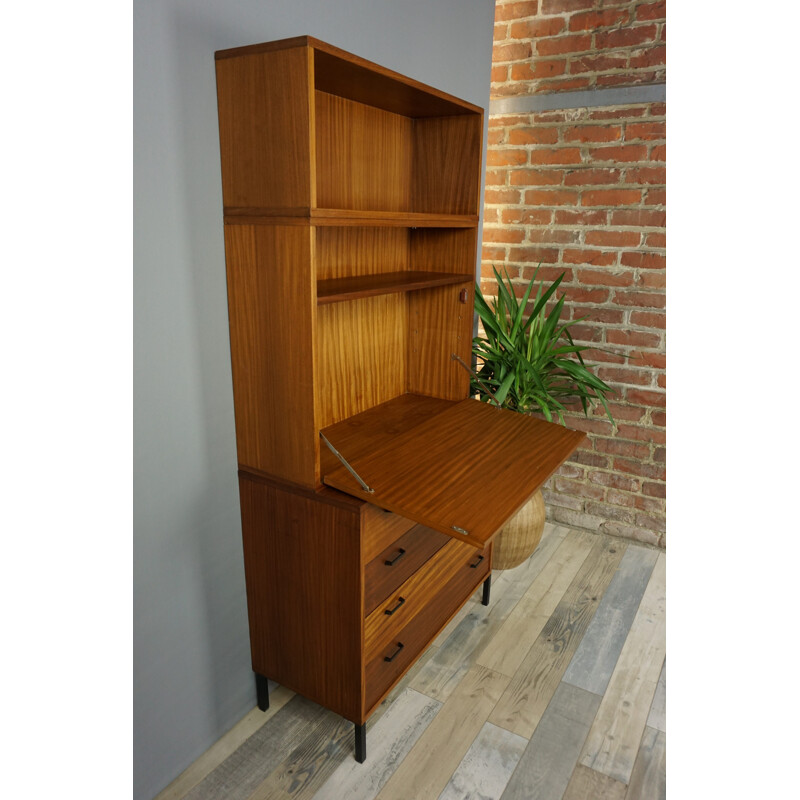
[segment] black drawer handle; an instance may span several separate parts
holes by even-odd
[[[385,656],[384,659],[385,662],[389,662],[393,661],[396,656],[400,653],[404,646],[403,643],[398,642],[396,651],[390,656]]]
[[[385,609],[384,612],[387,615],[391,615],[394,613],[404,604],[405,600],[403,597],[399,597],[397,604],[394,608],[390,609]]]
[[[479,555],[477,560],[475,563],[468,565],[472,568],[477,568],[484,559],[484,555]]]
[[[394,558],[390,560],[386,560],[385,563],[386,566],[392,566],[404,556],[406,552],[403,548],[399,548],[398,554]]]

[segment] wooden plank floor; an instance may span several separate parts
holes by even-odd
[[[267,800],[376,800],[659,800],[666,797],[665,554],[624,540],[576,531],[547,523],[541,545],[529,560],[512,570],[494,572],[490,606],[481,606],[477,592],[368,721],[367,760],[361,766],[353,759],[353,725],[282,687],[271,688],[271,708],[266,714],[255,709],[166,788],[155,800]]]

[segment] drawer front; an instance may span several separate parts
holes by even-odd
[[[415,525],[365,566],[365,616],[369,616],[381,602],[385,600],[437,552],[453,539],[422,525]]]
[[[363,551],[364,564],[368,564],[400,537],[417,524],[414,521],[394,513],[385,511],[370,504],[365,504],[362,509]]]
[[[366,656],[366,687],[365,696],[366,710],[370,710],[414,661],[479,584],[485,580],[489,572],[488,549],[482,552],[469,545],[453,541],[453,545],[460,549],[455,569],[451,570],[447,580],[443,580],[441,571],[436,576],[436,586],[420,609],[400,626],[393,625]],[[399,611],[394,616],[399,618]]]

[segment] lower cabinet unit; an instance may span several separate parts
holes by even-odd
[[[269,707],[265,679],[271,679],[336,712],[355,724],[356,756],[362,762],[366,756],[364,727],[370,714],[479,586],[490,582],[491,544],[481,550],[403,517],[333,490],[313,491],[278,483],[265,477],[239,471],[252,662],[259,680],[259,706]]]

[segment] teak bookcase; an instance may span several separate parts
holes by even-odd
[[[251,651],[260,708],[268,707],[268,677],[344,716],[356,724],[356,759],[365,759],[367,717],[481,583],[484,603],[489,601],[492,537],[579,444],[582,434],[469,399],[469,374],[457,361],[470,363],[483,127],[482,109],[308,36],[217,52],[216,57],[232,369]]]

